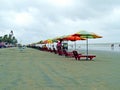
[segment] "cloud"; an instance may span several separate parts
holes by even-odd
[[[18,38],[19,42],[22,40],[22,43],[28,44],[29,43],[36,42],[38,41],[56,37],[56,36],[65,35],[71,34],[80,30],[86,30],[97,33],[98,34],[103,35],[103,37],[105,37],[100,40],[96,41],[97,42],[103,42],[107,41],[108,42],[113,42],[110,40],[113,40],[118,43],[118,38],[117,40],[115,39],[120,37],[117,36],[120,32],[119,30],[120,28],[119,24],[120,18],[120,1],[118,0],[98,0],[100,1],[92,0],[30,0],[10,0],[12,1],[6,0],[1,0],[0,3],[0,30],[0,36],[2,33],[2,35],[10,32],[10,30],[14,30],[14,35]],[[114,33],[114,37],[112,37],[113,35]]]

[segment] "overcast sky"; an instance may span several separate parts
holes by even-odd
[[[65,35],[72,34],[81,30],[85,30],[96,33],[97,34],[103,36],[103,38],[91,41],[98,43],[99,42],[120,42],[120,0],[0,0],[0,36],[1,36],[5,34],[9,34],[12,29],[14,33],[14,35],[18,40],[18,42],[26,44],[32,43],[51,38],[56,38],[54,37]]]

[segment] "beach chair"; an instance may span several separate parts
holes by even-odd
[[[91,60],[95,57],[97,56],[93,55],[88,55],[78,54],[78,52],[77,51],[73,51],[74,56],[76,60],[80,60],[82,58],[90,59]]]
[[[50,48],[49,47],[48,52],[52,52],[51,53],[54,51]]]
[[[67,57],[74,57],[74,56],[73,52],[67,52],[64,48],[63,52],[66,58]]]
[[[59,50],[57,50],[59,56],[60,54],[62,57],[63,53],[62,49]]]
[[[54,48],[53,47],[53,51],[56,55],[58,53],[56,49]]]

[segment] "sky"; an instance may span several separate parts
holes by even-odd
[[[57,37],[57,36],[68,35],[75,33],[81,30],[85,30],[91,32],[93,32],[99,35],[103,36],[103,38],[92,40],[90,40],[90,42],[97,43],[116,42],[120,42],[120,14],[120,0],[0,0],[0,36],[7,34],[9,34],[12,29],[14,33],[14,36],[18,39],[18,43],[29,44],[40,41],[41,40],[51,39]]]

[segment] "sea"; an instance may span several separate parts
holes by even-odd
[[[88,44],[88,50],[92,50],[103,51],[107,51],[116,52],[120,52],[120,43],[97,43],[95,44]],[[79,44],[73,45],[75,44],[70,44],[69,46],[68,44],[68,49],[71,50],[86,50],[87,49],[87,45],[85,44]]]

